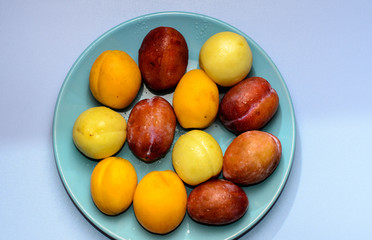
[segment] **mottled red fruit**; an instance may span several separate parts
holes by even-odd
[[[188,46],[182,34],[175,29],[170,27],[157,27],[149,32],[145,37],[139,50],[139,56],[138,61],[143,80],[148,87],[154,90],[166,90],[175,87],[186,71],[188,60]]]
[[[281,158],[282,148],[279,139],[275,136],[269,133],[261,131],[253,130],[241,134],[233,140],[226,150],[224,155],[223,166],[223,178],[240,185],[249,185],[258,183],[266,179],[277,167]]]
[[[150,99],[146,99],[139,101],[133,108],[128,119],[127,138],[129,147],[135,155],[146,162],[152,162],[164,156],[169,149],[172,143],[174,137],[176,125],[176,118],[172,107],[164,98],[156,96]]]
[[[269,122],[276,112],[279,104],[279,98],[276,91],[272,88],[270,84],[266,79],[259,77],[251,77],[242,81],[230,89],[225,95],[220,103],[219,112],[219,118],[225,127],[236,134],[239,134],[249,130],[258,130],[265,126]]]
[[[249,203],[247,195],[242,188],[231,182],[223,179],[213,179],[201,184],[192,190],[187,201],[187,210],[190,217],[194,220],[201,223],[213,225],[224,225],[236,221],[244,215],[248,208]]]

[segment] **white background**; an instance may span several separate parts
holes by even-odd
[[[247,34],[265,50],[279,68],[291,94],[296,114],[297,138],[294,162],[288,181],[278,201],[261,222],[241,239],[368,239],[372,233],[371,213],[372,156],[371,152],[372,118],[372,1],[301,1],[287,0],[283,1],[241,0],[231,1],[213,0],[169,1],[70,0],[28,1],[13,0],[0,2],[0,203],[0,219],[1,239],[107,239],[104,235],[87,221],[71,201],[59,177],[53,153],[52,138],[53,113],[58,94],[65,77],[74,62],[90,43],[102,34],[118,24],[140,15],[162,11],[186,11],[204,14],[225,21]]]

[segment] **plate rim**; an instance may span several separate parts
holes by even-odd
[[[275,204],[282,192],[288,180],[293,165],[296,142],[296,120],[292,98],[290,94],[286,83],[282,75],[276,65],[268,54],[264,51],[262,47],[255,42],[252,38],[240,30],[230,24],[216,18],[203,14],[185,11],[161,11],[144,14],[124,21],[109,29],[97,37],[94,41],[90,43],[74,62],[64,79],[58,94],[54,110],[53,121],[52,139],[54,156],[58,172],[64,187],[70,198],[74,204],[86,219],[97,229],[104,234],[108,236],[120,239],[122,238],[95,220],[89,212],[85,211],[83,206],[79,201],[71,189],[61,166],[61,163],[58,154],[58,148],[56,144],[57,140],[57,126],[59,110],[62,95],[65,90],[68,80],[86,54],[98,43],[112,32],[121,27],[130,23],[151,17],[171,16],[173,17],[182,16],[201,17],[233,29],[240,34],[251,41],[255,46],[268,61],[278,76],[282,85],[288,102],[290,107],[290,118],[293,123],[291,127],[292,137],[293,141],[290,145],[290,154],[288,158],[288,167],[285,169],[284,176],[281,181],[277,190],[267,205],[255,219],[252,219],[252,221],[239,231],[227,238],[230,239],[238,237],[244,234],[250,230],[261,221]]]

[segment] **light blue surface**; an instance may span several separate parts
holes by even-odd
[[[104,34],[91,44],[78,59],[68,74],[60,92],[56,106],[53,130],[54,151],[59,172],[68,193],[76,205],[81,211],[93,224],[112,237],[123,239],[160,239],[159,235],[150,233],[141,227],[135,218],[132,206],[123,213],[115,217],[103,215],[95,206],[90,196],[90,176],[97,162],[86,158],[77,150],[72,141],[72,127],[78,115],[90,107],[101,106],[92,96],[89,90],[89,72],[94,61],[103,51],[119,49],[126,52],[137,61],[139,49],[143,39],[150,30],[160,26],[170,26],[181,32],[185,38],[190,52],[188,70],[198,68],[198,58],[200,49],[205,41],[215,33],[225,31],[234,31],[246,37],[251,48],[254,60],[249,76],[258,76],[266,78],[276,90],[279,96],[279,108],[275,116],[263,130],[271,133],[278,137],[282,144],[282,156],[280,164],[272,175],[262,183],[248,187],[243,187],[250,202],[247,213],[237,222],[224,226],[209,226],[196,223],[187,215],[179,227],[174,231],[161,237],[161,239],[225,239],[239,236],[252,227],[265,215],[275,202],[284,187],[292,165],[295,143],[295,121],[292,103],[284,81],[275,65],[262,49],[251,39],[239,30],[220,21],[203,15],[181,12],[162,12],[139,17],[118,25]],[[169,169],[173,170],[170,151],[165,157],[151,164],[147,164],[135,157],[126,143],[124,148],[116,155],[129,160],[135,167],[139,180],[150,171]],[[218,120],[210,126],[204,130],[212,135],[219,143],[224,152],[235,136],[224,128]],[[155,96],[143,86],[134,102]],[[127,120],[134,103],[125,109],[120,111]],[[178,126],[176,132],[173,144],[185,130]],[[172,93],[161,95],[172,104]],[[187,187],[189,193],[192,189]]]
[[[372,130],[371,92],[372,34],[371,20],[372,4],[370,0],[342,1],[337,0],[315,1],[306,0],[256,1],[237,0],[228,2],[223,0],[188,1],[106,0],[26,1],[14,0],[0,2],[0,127],[0,215],[1,239],[107,239],[107,236],[94,227],[81,213],[67,194],[58,172],[53,152],[52,135],[52,125],[56,101],[63,82],[72,65],[89,44],[110,28],[135,17],[155,12],[168,11],[185,11],[205,14],[229,23],[248,35],[263,48],[273,60],[284,78],[291,95],[296,115],[296,146],[293,164],[287,183],[274,206],[259,223],[245,234],[241,239],[267,240],[330,239],[369,239],[372,234],[370,217],[372,212],[371,198],[372,166],[371,138]]]

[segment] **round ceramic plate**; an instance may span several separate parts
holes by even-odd
[[[235,238],[253,227],[271,208],[280,194],[286,182],[292,165],[295,143],[295,121],[293,108],[290,96],[284,81],[275,65],[264,51],[247,35],[235,28],[221,21],[210,17],[192,13],[176,12],[163,12],[141,16],[121,24],[106,32],[88,47],[77,60],[69,72],[63,84],[56,104],[53,127],[53,140],[55,157],[58,170],[63,183],[72,200],[84,216],[95,226],[111,237],[119,239],[214,239],[224,239]],[[223,226],[209,226],[194,222],[187,214],[178,228],[165,235],[156,235],[145,230],[136,220],[132,206],[120,215],[116,216],[108,216],[102,213],[95,207],[90,194],[90,176],[97,162],[89,159],[82,155],[76,148],[72,140],[72,127],[79,114],[89,108],[102,105],[93,98],[89,88],[89,75],[91,67],[96,58],[105,50],[121,50],[127,52],[136,62],[138,58],[138,51],[145,35],[152,29],[160,26],[168,26],[176,29],[184,35],[189,48],[189,59],[188,70],[199,68],[198,59],[200,48],[207,39],[214,34],[223,31],[237,32],[245,37],[250,45],[253,56],[253,65],[249,76],[258,76],[266,78],[276,90],[280,99],[278,111],[270,122],[262,130],[272,133],[279,138],[282,144],[282,157],[279,165],[272,175],[263,182],[250,187],[243,187],[249,199],[250,203],[248,210],[244,216],[234,223]],[[164,158],[150,164],[144,163],[133,155],[127,144],[116,155],[129,160],[134,166],[137,172],[139,180],[150,171],[158,170],[173,169],[171,161],[171,149]],[[235,136],[224,128],[217,119],[206,131],[214,136],[224,152]],[[118,111],[128,120],[129,113],[135,102],[155,95],[143,85],[134,103],[124,110]],[[185,130],[178,126],[173,144]],[[160,94],[172,104],[172,92]],[[221,98],[225,91],[221,91]],[[192,190],[187,188],[188,193]]]

